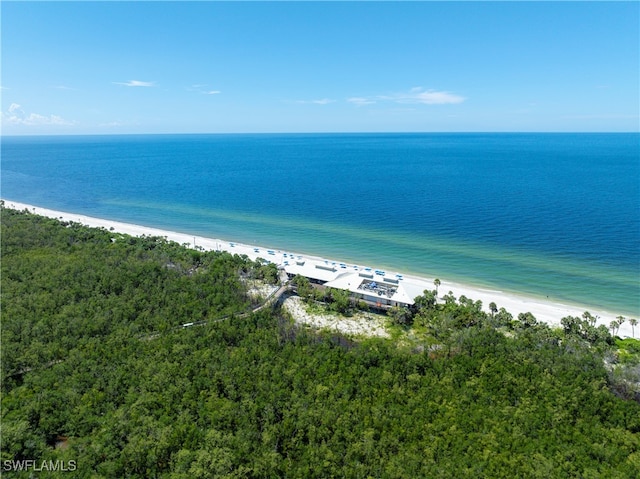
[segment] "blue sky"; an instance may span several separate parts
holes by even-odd
[[[637,2],[181,2],[1,2],[1,56],[2,134],[71,134],[267,132],[492,131],[639,131],[640,7]]]

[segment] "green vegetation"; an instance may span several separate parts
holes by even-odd
[[[310,283],[309,279],[303,276],[297,275],[291,281],[297,294],[309,305],[320,303],[324,304],[324,308],[327,312],[338,313],[344,316],[350,316],[357,310],[363,310],[367,309],[363,301],[356,301],[352,298],[348,290],[333,288],[315,287]]]
[[[616,341],[598,327],[594,333],[588,318],[563,321],[563,329],[553,331],[526,314],[514,320],[504,309],[483,313],[476,301],[448,296],[442,305],[426,292],[415,311],[396,311],[398,328],[420,333],[410,348],[382,338],[356,342],[334,334],[315,334],[296,327],[278,308],[247,314],[255,305],[246,290],[247,278],[275,281],[272,266],[224,253],[193,251],[160,238],[135,238],[4,209],[2,217],[2,460],[75,460],[78,468],[63,477],[122,478],[187,478],[358,477],[416,478],[539,477],[632,478],[640,471],[640,405],[615,389],[606,363],[637,365],[637,340]],[[344,299],[333,290],[330,301],[341,309]],[[4,472],[3,477],[29,477],[29,473]],[[297,287],[300,294],[314,294],[302,282]],[[60,473],[39,472],[37,477],[61,477]],[[64,437],[65,447],[54,447],[58,437]]]

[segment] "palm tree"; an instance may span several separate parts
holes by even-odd
[[[495,302],[491,302],[489,305],[489,309],[491,313],[491,317],[493,318],[494,316],[498,311],[497,304],[496,306]]]
[[[635,328],[636,324],[637,326],[638,320],[634,318],[630,318],[629,321],[630,326],[631,324],[632,330],[632,337],[635,338],[634,326]]]
[[[595,326],[596,322],[596,317],[587,311],[585,311],[582,316],[588,322],[590,326]]]
[[[611,330],[612,337],[616,335],[616,328],[619,327],[618,322],[615,320],[614,320],[610,322],[609,327]]]
[[[617,325],[616,331],[618,331],[620,326],[625,322],[626,318],[623,316],[619,316],[615,319],[617,319]]]
[[[529,328],[534,326],[538,323],[535,317],[532,313],[528,312],[525,313],[521,313],[518,315],[518,319],[521,323],[524,328]]]
[[[415,306],[419,309],[424,309],[429,310],[433,309],[436,303],[436,298],[433,291],[424,290],[423,295],[415,298],[414,301]]]
[[[436,286],[436,297],[437,299],[438,292],[438,288],[441,284],[441,282],[437,277],[434,281],[434,285]]]

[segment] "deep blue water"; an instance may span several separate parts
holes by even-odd
[[[2,138],[2,197],[43,207],[324,256],[501,289],[528,293],[634,315],[640,314],[640,134],[387,134],[151,135]]]

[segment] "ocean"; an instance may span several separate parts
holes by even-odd
[[[366,134],[264,134],[1,137],[1,197],[52,209],[326,257],[357,264],[449,280],[495,290],[515,292],[612,311],[631,316],[640,317],[640,135],[636,133],[601,134],[527,133],[422,133]]]

